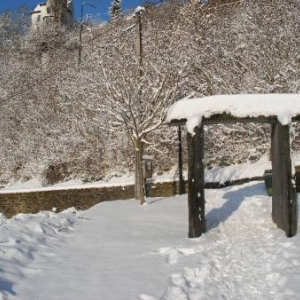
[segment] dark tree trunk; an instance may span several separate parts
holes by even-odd
[[[135,199],[140,200],[141,205],[145,203],[145,185],[143,173],[142,159],[143,155],[144,145],[141,141],[136,141],[135,146]]]

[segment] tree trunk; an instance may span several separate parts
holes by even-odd
[[[143,173],[142,159],[144,147],[143,143],[140,141],[136,141],[135,146],[135,199],[140,200],[141,205],[145,203],[145,185]]]

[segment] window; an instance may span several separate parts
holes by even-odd
[[[52,11],[51,7],[47,7],[47,14],[51,14],[52,12]]]
[[[37,15],[37,22],[40,22],[41,20],[41,15]]]

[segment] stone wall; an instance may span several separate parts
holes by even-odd
[[[57,190],[26,192],[14,193],[0,194],[0,212],[4,213],[7,217],[11,217],[19,213],[36,213],[45,210],[51,210],[55,208],[60,211],[70,207],[74,207],[81,210],[87,209],[100,202],[122,199],[122,200],[131,199],[134,197],[134,185],[128,185],[124,186],[106,187]],[[164,182],[162,183],[151,183],[149,189],[148,197],[165,197],[174,195],[178,193],[178,182]]]
[[[70,207],[74,207],[80,210],[85,210],[100,202],[122,199],[122,200],[131,199],[134,197],[134,185],[127,185],[125,186],[104,187],[92,188],[83,188],[59,190],[38,191],[34,192],[27,192],[0,194],[0,212],[4,213],[7,217],[11,217],[19,213],[36,213],[45,210],[51,210],[55,208],[60,211]],[[147,197],[168,197],[178,194],[179,190],[179,184],[175,181],[167,182],[150,183],[147,190]],[[218,188],[236,184],[240,184],[254,180],[262,180],[262,177],[254,177],[256,178],[246,179],[221,184],[217,183],[206,183],[204,188]],[[185,181],[186,190],[187,192],[187,184]]]

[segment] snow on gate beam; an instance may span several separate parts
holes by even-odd
[[[218,95],[207,97],[190,99],[186,98],[183,99],[174,103],[169,109],[165,120],[167,124],[181,125],[186,123],[187,120],[194,116],[201,116],[205,123],[216,122],[256,122],[271,123],[277,120],[283,125],[287,125],[291,121],[300,121],[300,94],[242,94],[240,95]]]

